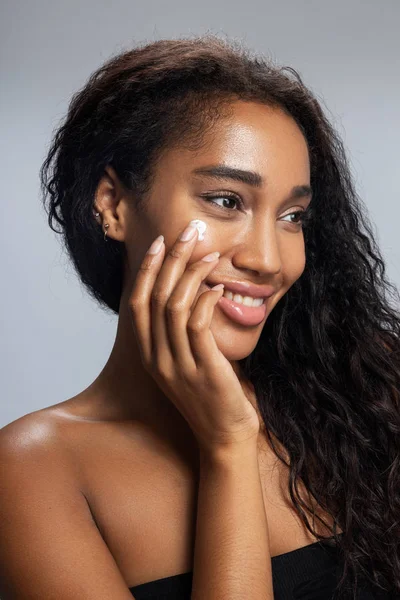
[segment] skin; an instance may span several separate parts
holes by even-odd
[[[108,167],[97,189],[95,204],[103,224],[108,223],[107,236],[123,242],[126,250],[125,277],[116,338],[110,357],[101,373],[79,400],[87,403],[87,411],[96,413],[99,417],[141,421],[157,431],[161,425],[164,433],[167,424],[171,437],[180,436],[188,443],[194,438],[186,422],[143,366],[133,327],[129,299],[139,267],[150,245],[158,235],[164,234],[166,250],[172,247],[180,233],[193,218],[207,222],[205,240],[195,242],[188,264],[198,261],[207,254],[216,251],[220,252],[220,257],[209,275],[214,283],[228,279],[273,286],[277,291],[269,300],[266,318],[259,326],[243,327],[228,319],[217,305],[214,310],[210,327],[219,349],[230,362],[244,385],[248,385],[240,376],[236,361],[250,354],[256,345],[266,319],[274,307],[305,270],[305,252],[303,232],[291,213],[307,208],[311,198],[289,199],[292,188],[299,185],[310,185],[310,172],[308,148],[304,136],[293,119],[281,111],[256,103],[236,102],[229,119],[220,120],[215,128],[213,138],[202,152],[174,149],[166,152],[157,166],[155,181],[143,212],[135,211],[135,199],[124,189],[112,168]],[[220,163],[257,172],[266,180],[260,188],[229,180],[220,181],[190,173],[196,168]],[[224,199],[223,191],[235,192],[243,201],[243,208],[233,201]],[[200,196],[206,192],[222,193],[215,201],[218,206]],[[196,300],[207,288],[201,284],[196,295]],[[249,386],[249,399],[256,410],[256,403]],[[230,210],[221,210],[220,205],[228,206]],[[133,396],[132,389],[141,391]]]
[[[230,584],[236,586],[234,597],[243,597],[242,583],[250,581],[262,598],[272,578],[266,570],[266,557],[284,553],[316,541],[294,513],[287,491],[287,472],[260,434],[255,453],[253,443],[222,459],[218,467],[199,468],[198,441],[187,421],[142,363],[143,348],[138,343],[136,325],[130,302],[140,266],[150,245],[159,234],[166,236],[154,287],[169,267],[161,261],[174,246],[180,233],[192,219],[202,219],[208,226],[204,241],[189,241],[180,262],[185,273],[209,252],[220,251],[220,258],[203,272],[215,282],[228,279],[275,286],[276,294],[270,298],[266,317],[305,270],[305,250],[302,230],[288,215],[306,208],[311,198],[288,200],[293,186],[310,184],[308,146],[295,122],[286,114],[259,104],[237,102],[229,118],[218,122],[206,147],[195,153],[180,149],[166,151],[157,167],[155,181],[143,213],[135,211],[135,198],[121,184],[112,168],[108,167],[96,190],[95,207],[101,214],[98,226],[108,224],[107,235],[126,245],[125,277],[115,342],[107,363],[92,384],[73,398],[25,416],[3,428],[0,437],[0,479],[2,486],[0,564],[6,565],[11,593],[0,595],[14,599],[16,586],[22,599],[36,590],[36,598],[53,597],[64,589],[64,598],[89,597],[128,598],[127,587],[193,569],[193,546],[196,539],[196,589],[199,597],[213,597],[202,588],[211,580],[218,599],[230,572],[240,574]],[[246,396],[236,393],[236,401],[250,407],[257,417],[256,401],[250,385],[242,379],[236,361],[248,355],[256,345],[265,322],[253,327],[242,327],[229,320],[218,307],[219,292],[208,292],[202,284],[194,292],[193,307],[197,307],[205,296],[215,296],[209,305],[210,327],[222,362],[231,367],[231,379],[219,377],[228,400],[232,402],[232,390],[246,391]],[[258,189],[237,182],[195,178],[190,174],[193,169],[219,163],[257,172],[268,182]],[[200,197],[206,191],[220,197],[230,190],[243,199],[245,209],[225,211]],[[225,416],[219,393],[209,400],[216,413]],[[192,407],[205,398],[204,389],[199,391]],[[181,404],[185,408],[185,390],[178,385]],[[197,498],[202,509],[196,522]],[[208,561],[219,553],[220,561]],[[331,531],[320,530],[320,535],[329,535]],[[43,577],[43,565],[50,566]]]

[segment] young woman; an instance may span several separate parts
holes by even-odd
[[[97,301],[118,315],[117,337],[106,365],[90,386],[74,397],[25,416],[7,425],[0,433],[0,561],[1,599],[121,600],[149,598],[227,600],[305,599],[352,598],[394,598],[400,595],[399,521],[400,375],[400,315],[389,302],[388,292],[398,293],[385,277],[385,267],[363,208],[354,189],[343,146],[319,104],[292,68],[281,68],[231,42],[208,36],[144,44],[108,60],[73,98],[65,121],[58,129],[40,174],[51,228],[61,233],[81,281]]]

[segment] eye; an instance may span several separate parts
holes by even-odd
[[[242,202],[239,196],[230,192],[219,192],[218,194],[214,193],[202,194],[202,197],[207,201],[221,209],[230,211],[235,210],[243,207]],[[216,201],[221,201],[220,203]]]
[[[293,217],[297,220],[293,221],[289,221],[290,223],[294,225],[298,225],[302,226],[304,223],[306,219],[306,210],[300,210],[302,211],[298,211],[290,213],[284,216],[283,218],[295,216]]]

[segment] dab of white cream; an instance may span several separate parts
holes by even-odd
[[[190,225],[191,225],[197,228],[198,232],[198,239],[199,241],[204,240],[204,233],[207,227],[206,223],[198,219],[197,219],[190,221]]]

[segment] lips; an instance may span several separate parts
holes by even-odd
[[[267,309],[265,301],[261,306],[255,307],[247,306],[229,299],[223,296],[218,300],[218,305],[224,314],[232,320],[241,325],[248,326],[255,326],[260,324],[264,319],[266,315]]]
[[[259,286],[247,282],[235,280],[225,280],[227,281],[220,280],[216,281],[208,280],[205,282],[211,287],[219,283],[224,283],[225,289],[243,296],[250,296],[254,298],[266,298],[272,296],[276,291],[273,286]]]
[[[259,306],[248,306],[234,301],[223,296],[218,300],[218,305],[223,313],[231,320],[243,326],[255,326],[260,324],[265,318],[267,311],[267,306],[268,298],[274,294],[275,289],[270,286],[256,286],[247,282],[229,281],[223,281],[213,282],[207,280],[206,285],[211,287],[217,283],[224,283],[225,290],[245,296],[250,296],[254,298],[263,298],[266,300]]]

